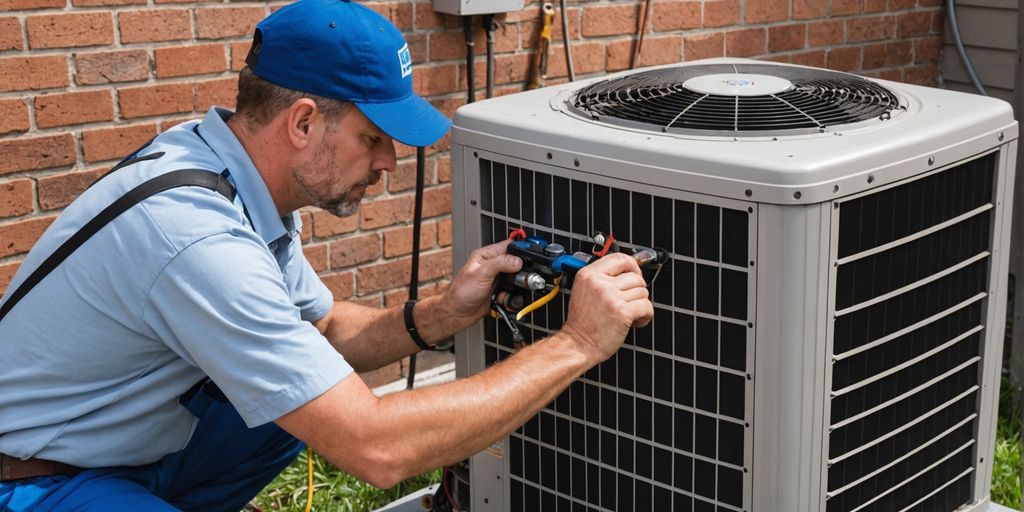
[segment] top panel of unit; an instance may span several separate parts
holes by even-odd
[[[970,94],[871,79],[821,69],[741,59],[714,59],[627,72],[500,97],[464,106],[457,111],[452,139],[456,144],[620,178],[748,200],[784,204],[821,202],[876,187],[967,158],[1017,138],[1017,128],[1010,106],[1002,101]]]
[[[515,12],[523,9],[523,0],[433,0],[433,11],[462,16],[482,14],[492,14],[508,12]]]

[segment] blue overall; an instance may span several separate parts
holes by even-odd
[[[248,429],[238,413],[216,388],[208,384],[187,401],[187,409],[200,419],[191,440],[184,450],[168,455],[156,463],[137,467],[117,467],[90,469],[74,476],[44,477],[0,484],[0,510],[63,511],[155,511],[192,510],[237,512],[295,458],[305,445],[272,423]]]

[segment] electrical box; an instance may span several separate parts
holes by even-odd
[[[462,16],[484,14],[490,14],[519,11],[523,9],[523,0],[433,0],[433,9],[438,12]]]

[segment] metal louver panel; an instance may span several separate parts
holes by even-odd
[[[970,501],[975,457],[982,353],[992,237],[994,181],[997,155],[993,153],[908,183],[837,204],[838,238],[836,242],[833,338],[827,464],[827,512],[852,512],[864,510],[954,510]]]
[[[656,314],[650,327],[632,330],[616,356],[592,369],[509,438],[504,448],[508,479],[508,511],[749,511],[751,434],[753,385],[749,378],[753,349],[752,311],[753,271],[749,263],[754,211],[645,193],[514,166],[480,158],[481,240],[485,244],[506,238],[510,229],[519,227],[563,245],[570,251],[590,251],[589,236],[597,231],[610,232],[624,245],[660,246],[672,254],[651,290]],[[525,319],[523,333],[528,340],[539,340],[564,323],[569,297],[563,294]],[[511,333],[497,320],[484,320],[484,360],[489,366],[512,354]]]
[[[747,132],[798,133],[821,131],[828,127],[858,122],[874,118],[887,118],[890,112],[901,107],[898,99],[892,92],[875,83],[853,75],[823,70],[756,64],[716,64],[657,69],[598,82],[579,90],[569,101],[570,108],[578,114],[603,122],[660,131],[684,131]],[[764,94],[748,95],[709,91],[687,85],[692,78],[712,75],[724,77],[733,76],[738,83],[752,83],[760,79],[778,78],[783,85]]]

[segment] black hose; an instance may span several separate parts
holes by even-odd
[[[416,300],[418,296],[418,279],[420,244],[420,236],[422,221],[422,211],[424,190],[425,162],[425,149],[417,146],[416,155],[416,178],[412,244],[412,255],[410,281],[408,295],[410,300]],[[409,359],[409,370],[407,378],[407,389],[413,389],[415,379],[417,355],[413,353]]]
[[[492,14],[486,14],[483,19],[484,26],[486,33],[486,98],[492,98],[494,91],[494,33],[496,29],[495,16]]]
[[[966,52],[965,48],[962,41],[955,12],[954,0],[947,0],[946,2],[950,26],[957,49],[962,62],[972,82],[979,94],[987,96],[987,93],[980,81]]]
[[[571,49],[567,5],[567,0],[560,0],[561,18],[561,22],[563,33],[564,49],[568,75],[568,80],[571,82],[575,80],[575,75]]]
[[[467,52],[466,56],[467,92],[467,103],[471,103],[475,102],[475,77],[474,60],[475,54],[474,49],[472,16],[463,16],[463,29],[465,37],[465,41]]]

